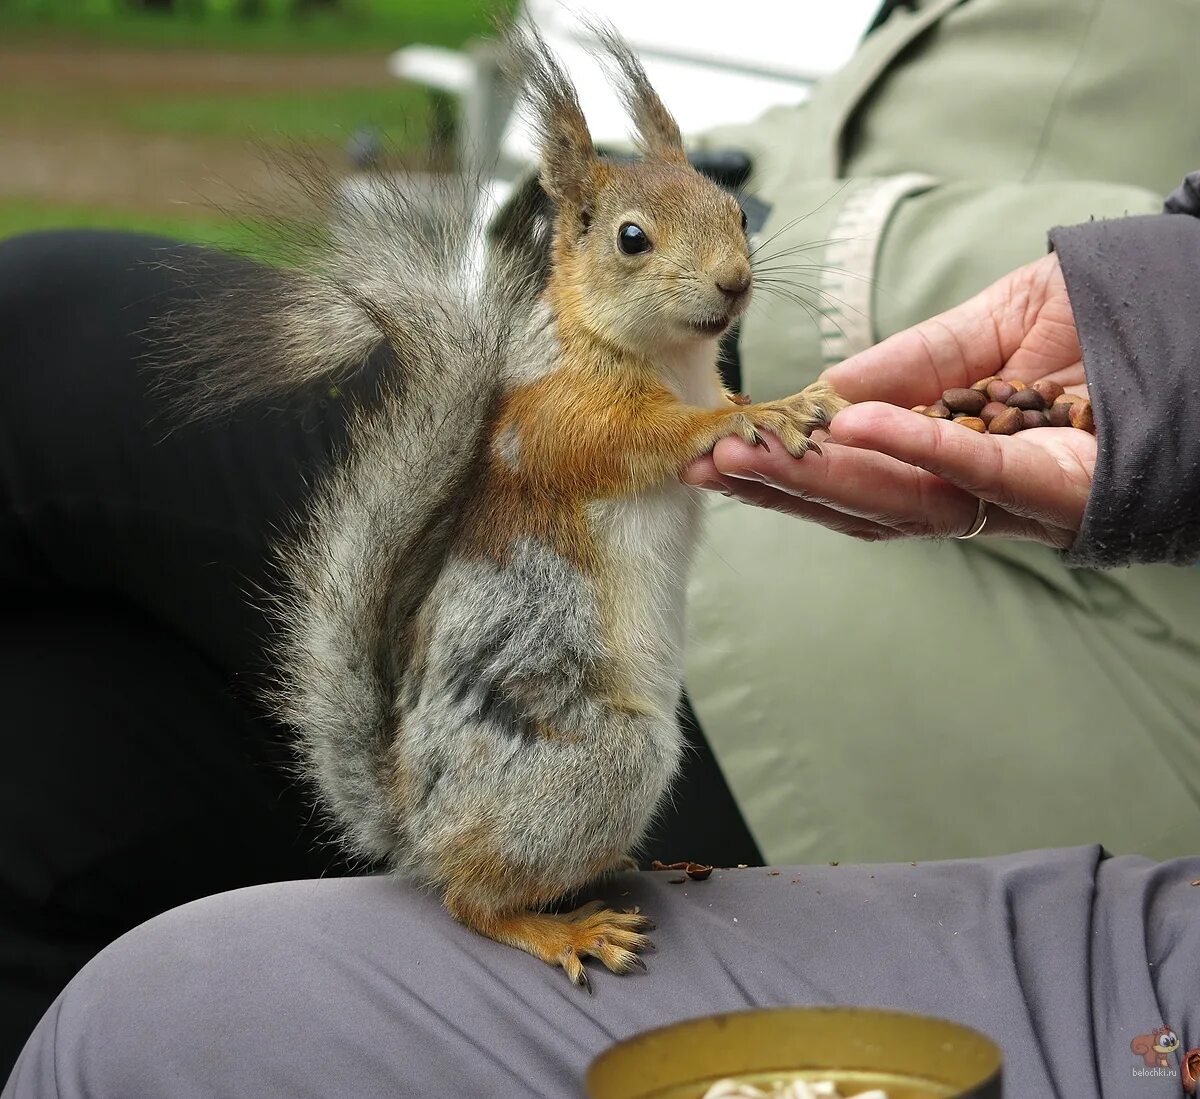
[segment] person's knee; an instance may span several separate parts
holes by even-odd
[[[303,963],[287,944],[293,940],[279,927],[282,919],[296,920],[304,908],[295,895],[320,883],[300,882],[250,888],[212,896],[174,909],[139,926],[104,949],[73,978],[34,1030],[18,1063],[6,1099],[31,1099],[45,1095],[170,1095],[175,1099],[206,1094],[215,1060],[223,1063],[225,1073],[252,1051],[258,1056],[260,1038],[270,1038],[264,1019],[278,1012],[285,1001],[278,989],[280,956],[290,957],[298,969]],[[44,1078],[50,1066],[56,1078],[55,1091]]]

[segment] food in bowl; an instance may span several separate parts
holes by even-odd
[[[790,1081],[779,1080],[774,1082],[772,1088],[768,1090],[746,1080],[727,1079],[716,1082],[704,1094],[703,1099],[889,1099],[886,1091],[876,1088],[861,1092],[843,1092],[835,1082],[830,1080],[810,1081],[797,1078]]]

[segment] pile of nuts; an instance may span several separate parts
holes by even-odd
[[[911,410],[933,418],[948,419],[972,430],[1002,435],[1012,435],[1023,430],[1040,427],[1072,427],[1095,434],[1095,427],[1091,404],[1087,398],[1065,392],[1062,386],[1052,381],[1041,380],[1031,384],[992,376],[980,380],[969,388],[946,389],[939,400],[930,405],[917,405]]]

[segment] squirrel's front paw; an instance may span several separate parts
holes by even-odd
[[[796,402],[808,410],[806,414],[812,423],[812,427],[827,426],[836,414],[849,406],[850,402],[840,396],[828,382],[818,381],[806,387],[797,394],[785,399],[784,403]]]
[[[738,432],[750,442],[761,442],[761,431],[766,430],[776,435],[792,457],[800,457],[810,449],[819,449],[810,437],[813,430],[827,425],[836,413],[849,405],[827,382],[816,382],[798,393],[783,399],[749,406],[741,414],[748,422],[752,433]]]

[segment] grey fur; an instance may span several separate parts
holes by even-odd
[[[540,157],[540,181],[548,195],[560,204],[584,205],[590,197],[585,190],[591,167],[595,162],[595,151],[573,84],[532,24],[526,23],[513,29],[506,42],[509,68],[514,78],[523,86],[527,116],[536,134]]]
[[[514,427],[510,426],[503,431],[494,441],[493,448],[511,470],[516,471],[520,466],[520,439]]]
[[[165,314],[153,334],[169,383],[184,378],[187,387],[177,403],[191,415],[219,414],[240,403],[316,383],[336,383],[361,367],[372,353],[385,345],[405,367],[394,379],[404,385],[445,359],[482,352],[493,359],[538,291],[533,210],[516,205],[509,230],[495,237],[486,285],[476,300],[467,290],[466,273],[470,239],[477,231],[468,214],[478,186],[468,179],[448,179],[434,189],[424,179],[420,189],[402,174],[372,173],[368,186],[351,199],[328,167],[302,150],[281,157],[277,167],[291,182],[291,196],[269,212],[261,211],[249,221],[288,266],[248,265],[225,278],[222,291],[197,307]],[[203,264],[203,254],[191,253],[172,262]]]
[[[530,871],[546,881],[546,900],[579,884],[581,861],[594,852],[625,853],[637,842],[674,771],[681,741],[672,708],[657,715],[631,715],[606,704],[592,679],[605,654],[600,639],[600,614],[593,588],[571,565],[545,546],[527,538],[514,546],[506,564],[451,558],[422,612],[432,626],[428,655],[412,705],[403,715],[403,750],[421,785],[419,805],[397,824],[388,854],[397,867],[420,879],[483,825],[518,883]],[[490,881],[480,904],[503,908],[505,900]]]
[[[676,121],[653,88],[637,56],[609,23],[589,22],[587,27],[604,48],[605,61],[614,76],[626,107],[634,123],[638,147],[647,155],[679,160],[686,159],[681,133]]]
[[[444,564],[459,516],[458,504],[479,465],[498,373],[480,374],[479,362],[454,357],[440,378],[415,379],[405,399],[390,398],[379,411],[363,415],[354,427],[352,454],[323,489],[314,505],[307,535],[284,555],[295,593],[282,609],[283,635],[280,650],[282,714],[299,730],[306,764],[325,805],[355,851],[373,858],[387,856],[394,829],[387,777],[398,690],[406,671],[415,617]]]
[[[518,276],[523,284],[539,292],[547,283],[550,272],[550,248],[555,211],[553,202],[542,187],[536,174],[531,174],[519,183],[508,200],[495,215],[488,229],[488,243],[489,267],[498,262],[503,265],[506,277]]]

